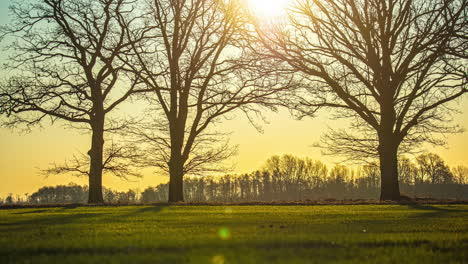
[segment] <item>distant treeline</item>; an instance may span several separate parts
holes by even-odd
[[[218,201],[222,202],[253,201],[276,201],[332,199],[378,199],[380,192],[380,172],[378,164],[368,164],[355,169],[341,165],[337,165],[330,169],[322,162],[306,158],[301,158],[289,155],[274,156],[267,160],[265,167],[261,170],[249,174],[235,175],[227,175],[220,177],[209,177],[189,178],[184,181],[184,194],[187,201]],[[401,193],[410,197],[445,199],[468,199],[468,168],[463,166],[449,168],[442,159],[436,154],[429,153],[418,156],[414,163],[409,159],[402,157],[399,162]],[[144,203],[167,201],[168,184],[161,184],[153,188],[147,188],[141,195],[140,200]]]
[[[354,169],[341,165],[337,165],[330,169],[322,162],[290,155],[274,156],[268,159],[263,169],[248,174],[236,175],[227,175],[220,177],[189,177],[184,180],[184,194],[187,201],[211,201],[222,202],[267,201],[315,200],[324,199],[378,199],[380,190],[380,173],[378,164],[368,164]],[[407,158],[402,157],[399,161],[400,186],[403,194],[409,197],[444,199],[468,199],[468,167],[460,166],[451,168],[447,166],[441,157],[435,154],[429,153],[418,156],[414,162]],[[2,203],[29,203],[33,204],[56,203],[87,203],[88,187],[73,184],[51,187],[43,187],[36,192],[23,198],[9,195],[6,199],[2,199]],[[155,187],[149,187],[141,193],[131,190],[127,192],[119,192],[104,188],[104,200],[109,203],[139,203],[166,202],[168,198],[168,184],[161,184]]]
[[[11,194],[4,199],[0,199],[0,204],[51,204],[74,203],[87,203],[88,199],[88,186],[82,186],[72,183],[66,185],[62,185],[43,187],[37,191],[30,195],[20,196],[18,195],[14,196]],[[119,192],[111,189],[103,188],[103,194],[106,202],[111,203],[121,204],[138,203],[139,201],[138,194],[135,190],[130,190],[126,192]]]

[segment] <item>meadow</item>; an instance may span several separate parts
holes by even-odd
[[[0,209],[0,263],[207,263],[216,264],[239,263],[438,263],[468,263],[468,204],[440,205],[410,204],[406,205],[344,205],[276,206],[271,205],[241,206],[218,205],[214,206],[190,206],[174,205],[81,207],[77,206],[67,206],[48,208]]]

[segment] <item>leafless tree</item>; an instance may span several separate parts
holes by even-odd
[[[416,159],[419,169],[419,174],[421,182],[428,182],[432,184],[449,183],[453,182],[453,176],[449,168],[445,163],[443,159],[439,155],[432,153],[426,153],[419,155]]]
[[[289,106],[304,116],[320,108],[333,108],[338,118],[352,118],[351,130],[337,130],[325,138],[332,153],[362,158],[376,157],[380,160],[382,200],[400,200],[397,154],[419,147],[422,142],[443,143],[440,139],[434,137],[435,133],[456,132],[458,127],[449,125],[452,110],[447,103],[463,96],[467,91],[467,70],[468,0],[299,0],[289,8],[289,20],[276,27],[266,27],[256,20],[255,24],[259,38],[268,52],[263,56],[280,60],[288,64],[289,68],[301,73],[308,88],[301,100]]]
[[[142,175],[137,171],[138,167],[133,164],[134,160],[139,159],[141,156],[135,146],[127,145],[121,145],[116,143],[112,140],[110,144],[107,144],[103,151],[103,160],[102,171],[103,175],[107,174],[116,176],[127,180],[130,176],[135,177],[141,177]],[[78,155],[74,155],[70,160],[66,161],[62,164],[53,163],[51,167],[40,171],[44,176],[55,175],[71,174],[77,177],[83,176],[90,177],[89,170],[90,164],[90,160],[88,155],[81,153]]]
[[[418,169],[414,163],[408,158],[404,156],[399,156],[398,161],[399,183],[408,184],[413,184],[415,183],[417,179]]]
[[[279,89],[288,85],[287,80],[282,80],[274,76],[270,76],[268,71],[257,72],[255,65],[256,60],[248,55],[243,48],[246,41],[243,32],[244,21],[237,0],[177,0],[169,1],[155,0],[149,2],[149,7],[152,11],[152,15],[147,24],[154,29],[151,34],[152,38],[139,45],[134,46],[135,56],[130,57],[128,64],[153,92],[147,96],[152,110],[145,115],[155,122],[147,129],[142,128],[136,133],[142,135],[145,141],[154,143],[148,162],[168,172],[170,176],[169,193],[169,202],[183,201],[183,179],[184,175],[193,173],[197,174],[214,168],[213,164],[225,159],[232,154],[232,149],[219,144],[220,121],[224,118],[229,118],[235,110],[243,111],[249,119],[254,114],[261,115],[261,111],[258,105],[272,108],[273,104],[266,99],[272,98]]]
[[[124,63],[118,58],[131,51],[131,47],[143,37],[146,29],[141,28],[139,17],[141,13],[135,11],[136,2],[132,0],[36,0],[32,1],[17,1],[11,7],[12,23],[2,28],[2,36],[10,56],[6,65],[11,77],[2,83],[0,93],[0,113],[9,116],[7,126],[25,125],[29,128],[46,120],[54,121],[61,120],[75,128],[84,128],[91,131],[91,147],[88,153],[89,161],[84,164],[76,160],[74,171],[89,175],[89,203],[102,203],[102,172],[109,164],[103,157],[105,131],[117,130],[123,124],[115,119],[110,123],[111,114],[121,103],[127,100],[132,94],[143,90],[138,90],[138,78],[124,73]],[[55,172],[62,172],[67,168],[60,166],[55,168]],[[90,166],[84,169],[85,164]]]
[[[454,167],[451,171],[454,177],[454,181],[458,184],[468,184],[468,167],[461,165]]]

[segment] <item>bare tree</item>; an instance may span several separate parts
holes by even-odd
[[[135,146],[127,145],[120,145],[112,141],[103,149],[103,158],[102,171],[103,175],[107,174],[116,176],[127,180],[130,177],[141,177],[142,175],[135,170],[139,167],[132,164],[135,160],[140,159],[141,155]],[[70,174],[77,177],[83,176],[90,177],[90,161],[89,156],[82,153],[79,155],[74,155],[70,160],[66,161],[62,164],[53,163],[51,167],[40,171],[44,176],[55,175]]]
[[[419,155],[416,159],[419,169],[420,178],[422,182],[427,182],[432,184],[449,183],[453,182],[453,176],[449,168],[445,163],[443,159],[439,155],[432,153],[426,153]]]
[[[381,200],[400,200],[397,154],[417,148],[422,142],[443,143],[440,139],[434,138],[434,133],[456,132],[457,128],[449,125],[452,109],[446,104],[464,95],[467,91],[467,66],[468,1],[462,0],[299,0],[289,9],[289,21],[275,27],[266,27],[255,21],[259,39],[268,51],[264,55],[268,58],[280,59],[291,69],[301,73],[308,87],[301,100],[289,106],[304,116],[320,108],[334,108],[338,118],[351,118],[351,129],[332,132],[326,141],[332,153],[362,158],[375,157],[380,159],[381,183]]]
[[[4,41],[8,43],[7,51],[11,54],[7,64],[11,77],[2,83],[0,93],[0,113],[9,116],[8,126],[24,125],[28,128],[49,119],[52,123],[60,119],[73,127],[91,130],[91,147],[88,153],[89,157],[88,169],[83,168],[82,163],[77,161],[75,171],[89,175],[89,203],[102,203],[102,173],[109,163],[103,158],[105,131],[117,130],[123,124],[115,119],[110,123],[110,114],[132,94],[138,92],[138,79],[125,74],[123,62],[118,59],[130,51],[132,46],[139,41],[138,37],[134,39],[129,38],[131,30],[133,36],[144,36],[145,29],[141,27],[135,7],[136,2],[132,0],[36,0],[32,1],[18,1],[11,6],[12,23],[2,29]],[[63,172],[66,167],[56,168],[56,172]]]
[[[291,196],[295,195],[298,200],[302,199],[303,190],[310,188],[318,188],[321,182],[326,179],[327,171],[327,166],[319,161],[314,161],[309,158],[302,158],[287,154],[280,156],[276,155],[269,158],[266,162],[263,170],[275,178],[276,182],[274,187],[281,192],[283,191]]]
[[[410,184],[414,184],[416,181],[415,175],[417,175],[417,170],[418,170],[416,166],[409,158],[402,156],[400,156],[398,160],[398,161],[399,183],[403,183],[408,185]]]
[[[170,176],[169,191],[169,202],[183,201],[183,177],[187,174],[197,174],[214,168],[214,164],[232,155],[231,149],[223,145],[219,146],[219,122],[236,110],[243,111],[249,119],[249,113],[261,115],[260,110],[255,105],[273,107],[266,98],[272,97],[284,81],[272,76],[265,78],[269,72],[255,72],[255,60],[248,56],[242,46],[246,40],[242,30],[244,21],[236,1],[208,0],[179,0],[169,1],[155,0],[150,2],[150,7],[153,13],[148,23],[153,29],[152,34],[153,38],[140,45],[134,45],[134,55],[128,63],[152,91],[147,98],[151,103],[153,109],[146,115],[155,121],[152,126],[140,133],[148,141],[155,143],[149,163],[168,172]]]
[[[454,179],[455,183],[460,184],[468,184],[468,167],[460,165],[455,167],[451,170],[454,177]]]

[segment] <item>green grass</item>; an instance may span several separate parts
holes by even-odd
[[[468,205],[332,205],[328,206],[154,206],[50,208],[40,208],[0,210],[0,263],[185,263],[209,263],[213,264],[242,263],[444,263],[468,263]]]

